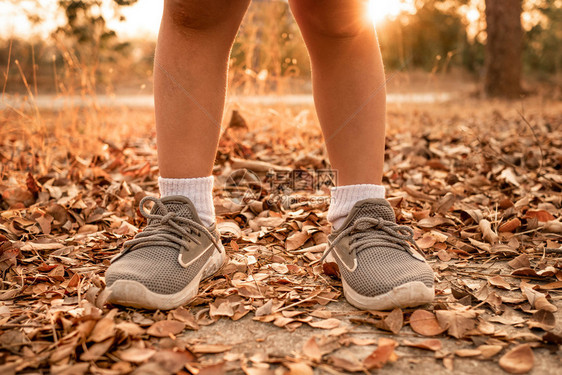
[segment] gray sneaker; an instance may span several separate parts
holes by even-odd
[[[337,263],[342,280],[345,297],[349,303],[360,309],[373,310],[385,310],[397,307],[412,307],[432,302],[434,298],[434,279],[432,269],[415,249],[420,250],[413,239],[413,230],[409,227],[397,225],[392,207],[383,199],[365,199],[355,204],[340,230],[334,232],[328,237],[329,245],[321,260],[326,263],[333,262]]]
[[[170,196],[160,199],[145,197],[140,203],[140,213],[148,219],[148,226],[134,238],[124,244],[124,250],[114,258],[105,275],[106,286],[110,292],[107,302],[115,304],[141,308],[166,310],[175,308],[184,304],[193,298],[197,293],[201,280],[212,275],[220,269],[227,259],[224,249],[214,225],[210,227],[203,226],[191,201],[184,196]],[[155,203],[150,213],[145,212],[144,205],[150,200]]]

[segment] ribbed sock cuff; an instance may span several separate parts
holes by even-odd
[[[194,178],[165,178],[159,177],[158,181],[161,195],[163,197],[177,195],[183,196],[188,198],[192,201],[203,224],[207,226],[212,225],[215,221],[215,213],[212,194],[214,178],[212,175],[208,177]]]
[[[356,185],[345,185],[331,188],[331,203],[328,211],[327,218],[334,228],[337,231],[345,221],[347,216],[355,204],[356,203],[361,200],[373,198],[385,198],[385,187],[381,185],[367,184],[360,184]]]

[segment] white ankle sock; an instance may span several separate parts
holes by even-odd
[[[195,207],[198,215],[204,225],[209,226],[215,222],[215,213],[212,194],[214,178],[212,175],[208,177],[194,178],[165,178],[159,177],[158,181],[160,189],[161,197],[177,195],[185,196],[191,200]]]
[[[376,198],[385,198],[385,189],[383,185],[365,184],[358,184],[356,185],[345,185],[331,188],[331,203],[329,207],[327,218],[335,230],[338,230],[345,221],[345,220],[355,203],[363,199]]]

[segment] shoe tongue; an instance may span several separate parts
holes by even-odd
[[[200,222],[196,212],[195,208],[192,203],[188,198],[180,196],[171,196],[160,199],[161,201],[166,208],[167,211],[176,213],[178,216]],[[165,215],[167,213],[158,205],[154,205],[152,209],[151,214],[161,215]]]
[[[359,218],[363,217],[378,218],[395,223],[396,221],[394,211],[390,205],[387,200],[381,199],[368,199],[357,202],[353,208],[351,214],[352,219],[349,225],[351,225]]]

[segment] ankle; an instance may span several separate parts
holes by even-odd
[[[331,203],[328,211],[327,218],[335,230],[338,230],[344,222],[354,205],[360,200],[374,198],[385,198],[385,189],[383,185],[365,184],[359,184],[357,185],[347,185],[335,187],[331,189]]]
[[[159,177],[158,181],[160,189],[161,197],[164,197],[177,195],[186,197],[191,200],[202,223],[206,226],[212,225],[215,221],[215,213],[212,194],[214,178],[212,175],[208,177],[192,178],[165,178]]]

